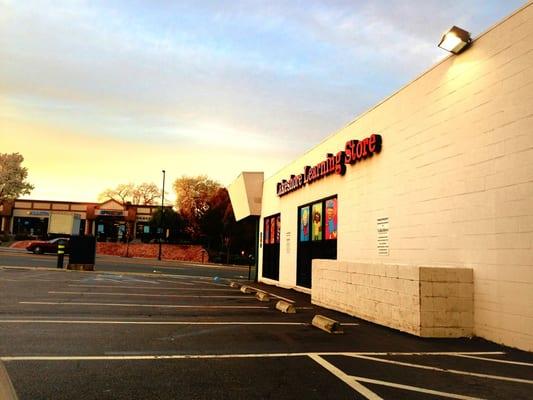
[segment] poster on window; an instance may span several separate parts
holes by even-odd
[[[310,233],[310,223],[309,225],[310,220],[309,215],[310,211],[310,207],[308,206],[306,207],[302,207],[300,210],[300,241],[302,242],[309,241]]]
[[[280,242],[280,216],[279,214],[276,218],[276,236],[275,243],[279,244]]]
[[[337,198],[326,200],[325,205],[325,240],[332,240],[337,239]]]
[[[276,226],[276,219],[273,217],[271,217],[270,220],[270,244],[275,244]]]
[[[266,244],[270,244],[270,220],[269,218],[265,218],[265,223],[264,221],[265,226],[264,231],[264,243]]]
[[[312,206],[312,240],[317,241],[322,240],[322,227],[323,223],[322,218],[323,218],[322,213],[322,203],[317,203]]]

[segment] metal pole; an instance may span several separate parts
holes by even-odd
[[[162,246],[161,239],[163,228],[162,229],[163,217],[164,203],[165,183],[165,177],[166,171],[162,169],[163,176],[162,193],[162,197],[160,214],[159,229],[159,233],[158,237],[159,245],[158,260],[161,261],[162,257]]]
[[[255,218],[255,271],[254,282],[258,283],[258,266],[259,240],[259,223],[260,217],[258,216],[256,217]],[[249,275],[249,279],[250,281],[250,277]]]

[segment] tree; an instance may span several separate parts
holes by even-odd
[[[23,195],[30,194],[35,187],[26,181],[28,173],[27,168],[20,166],[24,160],[24,157],[18,153],[0,153],[0,203],[6,200],[13,200],[18,197]]]
[[[177,241],[182,235],[184,228],[184,222],[182,217],[176,211],[169,207],[164,207],[162,211],[160,207],[154,212],[149,223],[153,231],[157,233],[157,229],[161,228],[163,232],[162,233],[162,238],[166,238],[167,229],[169,234],[167,240],[171,242]]]
[[[106,201],[111,199],[116,201],[123,205],[129,202],[130,203],[136,205],[154,205],[157,199],[162,197],[159,189],[155,183],[145,182],[137,186],[132,183],[118,185],[114,188],[103,191],[98,197],[99,201]]]
[[[132,198],[132,204],[150,205],[154,205],[156,202],[156,200],[161,198],[161,192],[157,185],[153,183],[144,182],[133,189]]]
[[[173,186],[176,193],[176,204],[179,211],[182,216],[186,221],[187,225],[186,229],[193,239],[198,240],[202,235],[202,231],[201,227],[203,218],[210,207],[210,200],[213,196],[221,187],[219,183],[210,179],[204,175],[193,177],[182,176],[175,181]]]

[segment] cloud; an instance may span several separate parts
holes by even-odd
[[[152,151],[175,149],[181,154],[183,150],[230,154],[233,159],[243,157],[240,167],[234,162],[234,176],[242,169],[249,169],[245,155],[253,153],[263,161],[256,166],[274,171],[416,76],[444,54],[434,46],[443,30],[456,22],[476,33],[515,9],[522,1],[451,1],[445,5],[434,0],[357,2],[351,1],[182,1],[20,2],[0,0],[0,96],[0,117],[13,122],[12,129],[31,126],[44,132],[60,131],[67,135],[82,135],[93,147],[105,140],[129,143],[136,152],[145,144],[156,145]],[[223,180],[229,175],[206,163],[204,172]],[[16,149],[24,153],[34,150],[20,146]]]

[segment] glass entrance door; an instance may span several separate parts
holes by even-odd
[[[297,258],[297,285],[302,287],[311,288],[312,284],[312,259],[337,259],[337,197],[335,196],[298,207],[298,235]]]
[[[279,270],[280,248],[280,223],[281,221],[280,214],[277,214],[264,218],[263,239],[263,263],[262,276],[269,279],[279,280]]]

